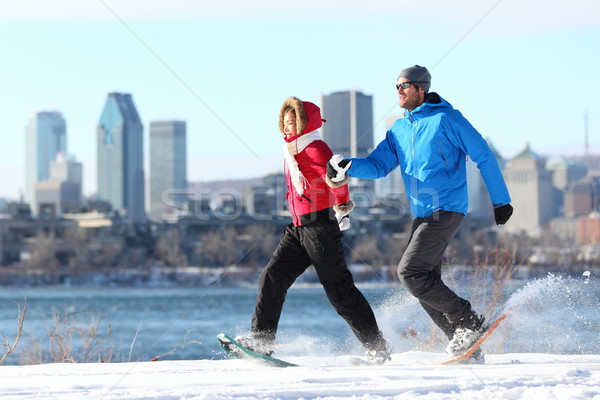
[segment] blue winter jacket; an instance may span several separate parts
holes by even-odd
[[[429,93],[426,102],[412,111],[405,110],[404,117],[396,121],[384,139],[367,158],[352,158],[352,163],[347,173],[351,177],[374,179],[383,177],[399,166],[401,170],[413,217],[426,217],[439,210],[460,212],[466,215],[468,208],[468,195],[466,171],[466,160],[467,154],[477,164],[488,189],[492,203],[496,207],[510,203],[511,199],[495,157],[487,143],[474,127],[456,110],[450,104],[435,93]]]

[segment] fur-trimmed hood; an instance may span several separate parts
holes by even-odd
[[[284,102],[281,108],[279,118],[279,127],[282,134],[284,134],[284,119],[286,111],[290,108],[295,111],[296,117],[296,128],[299,136],[316,130],[321,127],[323,122],[326,122],[321,117],[320,108],[314,104],[309,102],[305,102],[295,97],[289,97]]]

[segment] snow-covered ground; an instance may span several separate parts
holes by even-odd
[[[436,364],[447,358],[443,353],[410,352],[393,354],[393,361],[381,366],[351,366],[348,356],[328,357],[291,357],[286,360],[303,365],[299,367],[275,368],[244,360],[202,360],[101,364],[50,364],[27,366],[0,366],[0,398],[8,400],[42,399],[46,400],[117,399],[209,400],[242,399],[317,399],[324,400],[347,399],[510,399],[596,399],[600,399],[600,355],[561,355],[526,353],[498,354],[487,355],[487,364],[479,366],[441,366]]]

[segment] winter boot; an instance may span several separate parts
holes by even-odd
[[[379,365],[391,360],[392,347],[390,342],[382,338],[375,346],[371,347],[367,346],[367,349],[365,353],[367,363],[376,364]]]
[[[477,315],[476,313],[472,313],[469,317],[463,320],[455,330],[454,334],[445,351],[450,355],[454,357],[461,355],[473,345],[483,334],[482,329],[485,318],[483,315]]]

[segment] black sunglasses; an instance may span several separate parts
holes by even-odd
[[[416,81],[412,82],[404,82],[397,84],[396,85],[396,89],[399,90],[400,88],[407,89],[412,85],[418,83],[422,83],[422,81]]]

